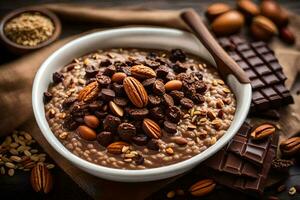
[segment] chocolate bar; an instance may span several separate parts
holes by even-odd
[[[284,84],[287,78],[284,74],[282,68],[274,54],[274,52],[269,48],[265,42],[254,42],[248,43],[245,39],[237,35],[233,35],[235,36],[218,38],[218,42],[246,73],[251,81],[252,91],[252,95],[251,112],[260,111],[266,110],[270,108],[277,108],[281,106],[293,103],[293,99],[289,91]]]

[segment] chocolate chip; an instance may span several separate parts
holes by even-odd
[[[195,84],[191,83],[183,82],[182,87],[183,92],[184,90],[185,96],[192,96],[197,93],[196,90]]]
[[[169,72],[167,76],[165,77],[167,81],[174,80],[176,79],[176,75],[172,72]]]
[[[128,100],[125,98],[119,97],[115,97],[117,98],[114,98],[113,102],[117,105],[123,107],[124,107],[128,104]]]
[[[78,124],[83,124],[84,122],[84,118],[82,117],[77,117],[73,119],[75,120],[73,121],[80,123]]]
[[[104,132],[100,132],[97,136],[96,138],[99,144],[105,147],[112,143],[113,141],[113,133],[106,131],[102,131]]]
[[[99,111],[95,111],[94,113],[96,117],[100,119],[104,119],[108,113],[107,112]]]
[[[128,109],[128,114],[135,119],[141,119],[145,118],[149,113],[149,110],[146,108],[140,108],[142,109],[136,108],[130,108],[132,109]]]
[[[103,102],[93,101],[95,102],[93,102],[89,104],[88,105],[90,111],[95,111],[100,110],[103,105]]]
[[[173,98],[169,95],[168,94],[164,94],[163,97],[163,103],[168,107],[170,107],[174,106],[174,102]]]
[[[178,61],[183,62],[186,60],[186,54],[180,49],[172,49],[171,52],[170,58],[169,56],[170,61],[174,62]]]
[[[102,86],[104,86],[104,87],[110,84],[111,82],[111,81],[110,77],[100,74],[97,74],[96,77],[97,82]]]
[[[150,114],[152,118],[157,119],[163,119],[165,115],[164,114],[164,110],[160,107],[155,107],[151,109],[150,110]]]
[[[194,106],[193,101],[187,98],[184,98],[180,100],[180,104],[185,108],[189,109],[193,107]]]
[[[181,110],[176,106],[171,106],[173,107],[169,107],[166,113],[167,116],[169,120],[175,123],[178,123],[180,121],[181,115]]]
[[[109,59],[103,59],[105,60],[101,60],[100,66],[103,67],[107,67],[112,64],[111,60]]]
[[[170,71],[168,67],[164,66],[159,66],[161,67],[158,67],[155,71],[157,75],[157,77],[163,78],[167,76],[169,72]]]
[[[109,101],[114,99],[115,97],[115,92],[113,90],[104,88],[105,89],[102,89],[100,93],[101,97],[102,100]]]
[[[118,126],[117,130],[119,135],[122,140],[126,141],[130,141],[132,137],[136,134],[136,129],[134,125],[130,123],[122,123]]]
[[[176,75],[176,79],[178,80],[185,81],[183,80],[187,80],[191,77],[186,73],[180,73]]]
[[[165,87],[163,82],[162,81],[156,80],[153,85],[153,92],[158,95],[163,95],[165,92]]]
[[[43,100],[44,104],[49,103],[53,97],[52,93],[48,92],[44,92],[43,95]]]
[[[197,104],[201,104],[205,102],[205,97],[200,94],[195,93],[197,94],[192,95],[191,99]]]
[[[183,98],[184,98],[184,93],[182,91],[174,90],[169,93],[173,98],[174,100],[178,102]]]
[[[151,79],[147,79],[142,82],[142,84],[144,87],[144,88],[148,89],[152,88],[154,83],[156,79],[154,78],[149,78]]]
[[[177,125],[174,123],[168,121],[164,121],[164,130],[168,132],[169,133],[173,134],[177,132]]]
[[[116,95],[121,96],[124,94],[124,88],[122,84],[119,84],[115,82],[115,83],[112,84],[112,89],[115,91]]]
[[[147,147],[147,148],[152,150],[157,151],[159,150],[159,144],[157,139],[152,139],[148,142]]]
[[[188,67],[186,67],[181,63],[177,61],[176,63],[172,65],[172,69],[177,73],[179,73],[186,72],[187,68]]]
[[[72,117],[68,117],[64,120],[63,125],[63,127],[67,129],[73,131],[71,130],[75,130],[79,125]]]
[[[116,67],[113,65],[109,65],[111,66],[106,67],[103,73],[104,75],[109,76],[111,77],[116,71]]]
[[[62,82],[64,78],[63,74],[59,72],[55,72],[54,74],[53,72],[52,78],[54,83],[58,83]]]
[[[201,72],[197,71],[198,72],[192,72],[192,75],[198,78],[198,80],[202,80],[203,78],[203,74]]]
[[[145,65],[146,65],[153,69],[157,69],[160,65],[160,63],[153,60],[147,60],[145,61]]]
[[[132,141],[137,145],[142,146],[146,145],[148,141],[148,137],[146,135],[140,134],[132,137]]]
[[[132,159],[135,163],[137,165],[142,165],[144,162],[144,157],[142,155],[138,154],[138,155],[132,158]]]
[[[65,110],[66,109],[70,107],[77,99],[78,98],[73,97],[69,97],[63,101],[62,106]]]
[[[121,122],[120,118],[109,114],[109,115],[106,116],[103,122],[103,128],[106,130],[111,131],[115,131]]]
[[[195,88],[197,92],[202,94],[203,93],[207,90],[207,88],[206,84],[202,81],[197,81],[194,83],[195,87]]]
[[[97,75],[99,71],[96,67],[92,66],[87,66],[85,69],[86,74],[85,75],[86,78],[88,79],[93,78]]]
[[[149,95],[148,98],[148,105],[151,106],[158,106],[161,102],[161,100],[159,96],[157,96]]]

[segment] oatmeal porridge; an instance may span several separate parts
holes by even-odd
[[[53,81],[44,95],[46,117],[52,131],[62,144],[74,154],[90,162],[109,167],[124,169],[142,169],[159,167],[179,162],[190,158],[202,152],[215,143],[228,129],[234,117],[236,102],[234,95],[229,88],[220,77],[216,70],[205,61],[197,57],[187,54],[178,48],[170,51],[147,50],[139,49],[109,49],[97,51],[75,59],[59,71],[53,74]]]

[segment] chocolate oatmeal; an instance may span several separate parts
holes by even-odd
[[[88,161],[104,166],[123,169],[144,169],[165,166],[188,159],[200,153],[215,143],[228,129],[234,117],[236,103],[234,95],[220,77],[216,70],[206,62],[197,57],[185,54],[181,49],[174,49],[170,52],[164,51],[155,51],[136,49],[111,49],[101,50],[75,59],[61,70],[53,74],[53,81],[44,95],[46,117],[50,127],[55,135],[62,143],[68,149],[74,154]]]

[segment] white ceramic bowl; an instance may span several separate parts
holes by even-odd
[[[45,138],[56,151],[76,166],[85,171],[96,176],[107,179],[116,181],[133,182],[138,182],[156,180],[167,178],[183,173],[194,167],[221,149],[236,133],[246,118],[250,106],[251,98],[251,88],[250,84],[241,84],[233,75],[229,75],[226,81],[235,95],[237,100],[237,107],[233,122],[224,135],[213,145],[203,152],[187,160],[170,165],[157,168],[141,170],[128,170],[109,168],[91,163],[78,157],[65,148],[55,136],[50,129],[45,116],[43,100],[43,94],[47,89],[53,73],[61,68],[75,58],[98,49],[117,47],[128,47],[143,48],[162,49],[169,50],[173,48],[180,48],[187,52],[197,55],[205,59],[213,65],[217,67],[213,57],[196,37],[190,33],[184,32],[179,30],[163,28],[155,28],[138,27],[134,28],[124,28],[102,31],[90,34],[79,38],[70,42],[59,49],[55,52],[42,64],[35,77],[32,94],[32,101],[35,118]]]

